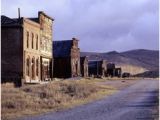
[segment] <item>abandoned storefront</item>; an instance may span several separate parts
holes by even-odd
[[[55,41],[53,43],[53,48],[54,64],[54,68],[53,75],[54,77],[63,78],[76,77],[81,75],[80,70],[80,49],[78,47],[78,40],[76,38],[72,38],[72,40]]]
[[[21,17],[14,19],[5,16],[1,16],[1,22],[2,48],[2,82],[13,82],[19,85],[21,85],[25,82],[37,82],[41,80],[49,79],[53,76],[51,76],[52,66],[52,25],[53,19],[41,11],[41,12],[38,13],[38,17],[34,18],[27,18]]]

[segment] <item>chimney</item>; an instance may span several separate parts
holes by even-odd
[[[20,8],[18,8],[18,17],[20,21]]]
[[[79,40],[77,38],[73,37],[72,40]]]

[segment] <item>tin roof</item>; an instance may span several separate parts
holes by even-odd
[[[56,57],[69,57],[70,55],[72,46],[73,40],[66,40],[62,41],[53,41],[53,56]]]
[[[94,61],[96,60],[92,61],[89,61],[88,63],[89,67],[97,67],[97,63],[99,67],[99,65],[100,65],[102,61],[100,60]]]
[[[19,23],[18,19],[13,19],[3,15],[1,17],[1,25],[18,25],[19,24],[18,21]]]

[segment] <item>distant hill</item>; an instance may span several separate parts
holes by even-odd
[[[86,52],[81,52],[81,56],[88,56],[89,58],[89,60],[97,60],[104,59],[108,61],[108,62],[112,62],[116,64],[117,67],[122,67],[123,72],[130,72],[130,73],[135,75],[136,74],[143,73],[147,71],[158,71],[159,67],[159,51],[157,50],[151,50],[139,49],[135,49],[137,50],[132,50],[124,52],[111,51],[111,52],[104,53]]]
[[[143,77],[156,78],[159,76],[159,71],[158,70],[156,71],[148,71],[134,75],[137,77]]]

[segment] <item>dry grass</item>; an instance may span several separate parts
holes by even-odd
[[[68,108],[82,104],[101,98],[104,96],[109,95],[116,91],[113,87],[96,84],[96,82],[100,82],[101,81],[95,79],[92,81],[93,80],[88,80],[68,81],[58,81],[52,82],[48,84],[38,85],[30,85],[20,88],[14,88],[13,85],[9,84],[3,84],[2,87],[2,100],[1,104],[2,110],[2,120],[12,119],[29,115],[38,114],[50,111],[56,111]]]

